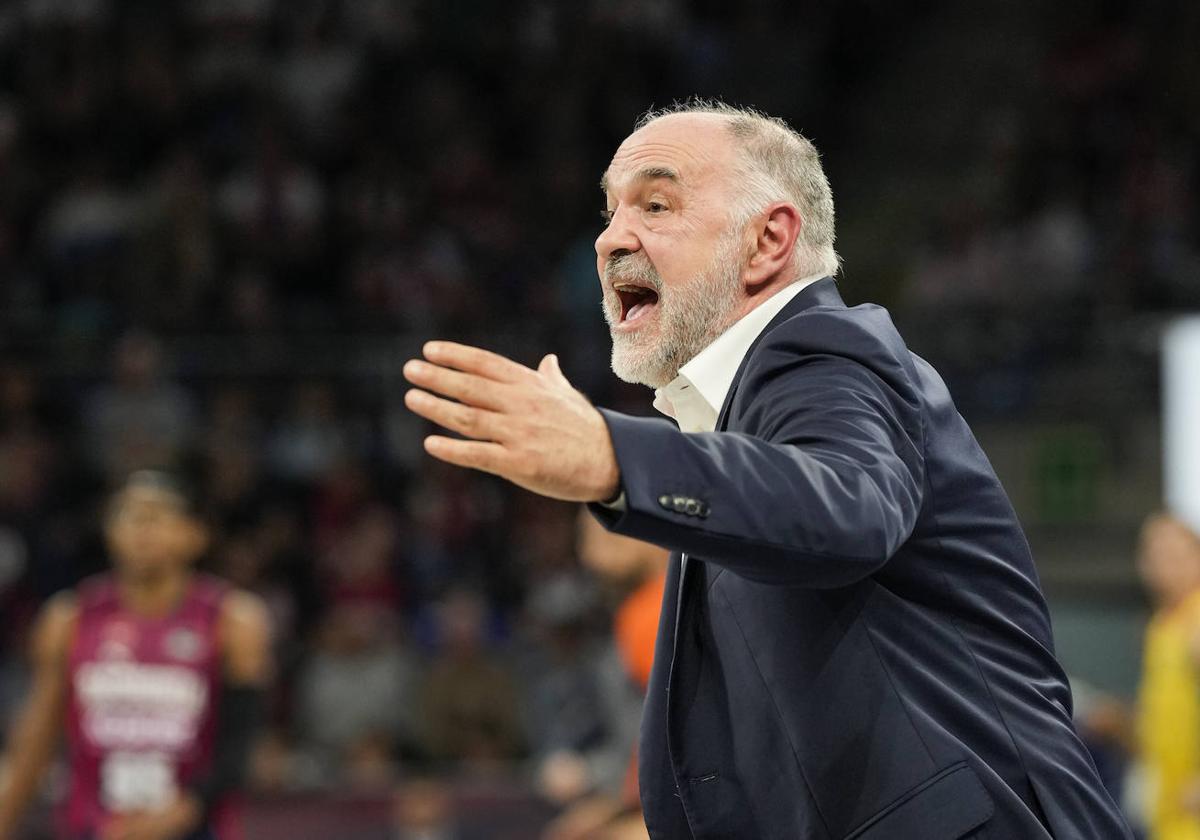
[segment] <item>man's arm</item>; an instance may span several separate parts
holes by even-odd
[[[741,386],[747,397],[738,420],[756,434],[733,432],[682,434],[668,422],[603,411],[616,451],[626,503],[622,512],[593,505],[593,512],[612,530],[703,557],[750,579],[768,583],[823,587],[845,586],[879,569],[911,533],[922,502],[924,470],[918,411],[870,369],[847,358],[827,355],[760,361],[758,374]]]
[[[917,393],[884,347],[870,359],[884,374],[834,350],[855,327],[811,319],[804,324],[803,342],[778,335],[758,349],[740,386],[738,425],[750,433],[683,434],[667,422],[599,412],[564,379],[552,355],[535,371],[482,350],[438,341],[426,345],[427,362],[409,362],[404,375],[422,389],[408,392],[405,403],[418,414],[470,439],[427,437],[426,449],[441,460],[498,474],[532,491],[562,499],[603,502],[625,493],[625,511],[592,509],[612,529],[670,548],[696,554],[751,579],[778,584],[820,587],[845,586],[878,570],[912,532],[921,505],[924,481],[922,426]]]
[[[31,690],[9,734],[9,746],[5,760],[6,783],[0,794],[0,838],[8,838],[14,833],[25,810],[38,788],[62,728],[67,692],[66,657],[74,634],[78,613],[74,595],[63,593],[50,599],[42,609],[34,627],[32,642],[32,660],[33,676]]]

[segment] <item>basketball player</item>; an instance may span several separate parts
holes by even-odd
[[[1150,834],[1156,840],[1200,840],[1200,645],[1200,537],[1182,521],[1166,513],[1149,516],[1142,528],[1137,561],[1139,571],[1156,609],[1145,632],[1142,679],[1139,691],[1139,730],[1142,763],[1147,772]]]
[[[59,834],[71,840],[211,840],[229,819],[228,796],[239,785],[251,741],[263,708],[264,687],[268,674],[268,624],[264,607],[257,598],[192,570],[192,562],[205,550],[207,535],[183,486],[165,472],[135,472],[112,499],[105,521],[105,533],[114,563],[114,572],[85,580],[76,590],[53,597],[43,608],[33,631],[33,685],[10,737],[6,784],[0,795],[0,840],[12,838],[24,809],[37,789],[61,731],[65,732],[71,776]]]

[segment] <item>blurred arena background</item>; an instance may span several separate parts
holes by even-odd
[[[1147,603],[1134,563],[1139,523],[1164,504],[1160,338],[1174,317],[1200,310],[1200,5],[1184,2],[857,0],[806,3],[765,0],[513,0],[288,0],[7,0],[0,7],[0,717],[6,724],[25,689],[28,620],[46,597],[106,565],[96,514],[108,486],[133,467],[175,463],[197,479],[218,537],[203,565],[264,596],[274,613],[279,672],[246,803],[250,838],[533,838],[563,805],[545,759],[566,754],[622,764],[638,707],[610,696],[613,590],[578,562],[575,511],[423,457],[422,424],[403,408],[400,366],[430,336],[471,340],[531,362],[553,349],[568,375],[599,403],[647,414],[649,395],[612,377],[591,245],[599,229],[599,173],[642,109],[697,93],[782,115],[818,144],[834,187],[846,301],[887,304],[913,349],[940,368],[1010,492],[1035,549],[1064,664],[1076,679],[1079,722],[1116,790],[1130,760],[1125,713],[1136,695]]]

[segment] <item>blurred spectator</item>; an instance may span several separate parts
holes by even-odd
[[[608,532],[585,509],[578,516],[577,535],[579,556],[585,566],[618,594],[620,601],[614,617],[614,635],[628,674],[643,692],[647,689],[652,663],[668,563],[668,552],[655,545]]]
[[[351,442],[338,412],[336,395],[327,383],[312,382],[298,386],[293,393],[288,412],[278,423],[268,443],[268,451],[272,468],[278,474],[288,479],[309,481],[319,478],[351,453]]]
[[[400,535],[398,517],[390,507],[381,503],[375,503],[363,508],[338,536],[320,562],[325,584],[325,596],[331,603],[365,605],[394,616],[401,604],[403,594],[396,575]]]
[[[402,785],[395,794],[393,811],[395,822],[395,830],[390,840],[466,840],[465,836],[457,829],[452,797],[445,785],[429,779],[415,779]]]
[[[594,587],[578,574],[560,573],[541,582],[530,593],[528,610],[534,626],[536,659],[525,679],[526,726],[537,766],[537,781],[541,793],[559,806],[596,791],[617,792],[621,786],[640,717],[641,699],[631,682],[611,641],[597,632],[598,604]]]
[[[100,387],[92,398],[88,413],[88,424],[91,441],[91,454],[103,474],[111,478],[142,468],[179,465],[196,432],[192,399],[183,388],[166,378],[162,349],[157,340],[145,333],[130,332],[121,339],[114,354],[112,382]]]
[[[46,506],[54,477],[59,454],[52,423],[41,395],[38,381],[30,369],[16,364],[0,367],[0,516],[30,516]]]
[[[430,664],[422,706],[427,749],[430,757],[437,761],[457,761],[474,770],[497,770],[502,763],[520,757],[525,747],[518,708],[515,678],[503,658],[487,641],[485,629],[486,607],[479,594],[466,590],[452,590],[436,606],[438,650]]]
[[[1142,760],[1148,771],[1150,782],[1148,816],[1150,835],[1157,840],[1183,840],[1200,835],[1200,623],[1200,538],[1176,518],[1162,514],[1150,517],[1143,526],[1138,556],[1138,568],[1156,609],[1146,632],[1143,676],[1139,699],[1139,731]]]
[[[297,748],[281,729],[275,728],[269,730],[259,738],[249,759],[248,783],[255,792],[270,794],[317,788],[328,782],[328,772],[312,754]]]
[[[216,390],[209,402],[202,440],[204,454],[212,459],[227,451],[235,452],[240,456],[252,459],[259,459],[263,436],[263,431],[254,396],[248,388],[240,385],[227,385]]]
[[[218,244],[213,223],[210,189],[199,153],[195,148],[185,145],[171,152],[165,162],[152,174],[143,191],[136,251],[130,260],[131,270],[122,285],[127,309],[149,318],[159,318],[168,323],[194,326],[196,314],[210,301],[217,279]],[[150,73],[137,78],[155,78]]]
[[[580,508],[577,523],[578,554],[584,565],[620,598],[612,628],[629,683],[635,686],[640,697],[646,692],[653,659],[669,554],[657,546],[606,531],[586,509]],[[584,766],[579,760],[542,765],[542,792],[560,792],[551,799],[570,806],[547,829],[544,840],[587,840],[592,837],[607,840],[633,840],[646,837],[638,790],[636,752],[640,705],[632,710],[629,727],[615,739],[625,758],[625,770],[619,784],[595,785],[596,778],[580,773]],[[573,788],[554,776],[582,777],[593,785],[576,783]],[[569,790],[573,796],[560,795]]]
[[[1129,812],[1135,804],[1129,801],[1127,785],[1137,754],[1136,717],[1134,710],[1127,702],[1080,679],[1072,677],[1070,681],[1073,702],[1074,722],[1081,738],[1091,754],[1101,779],[1111,796]]]
[[[525,531],[517,523],[507,524],[501,517],[507,510],[506,501],[497,485],[480,476],[442,464],[428,463],[422,473],[421,480],[412,487],[406,506],[415,532],[408,547],[409,570],[419,591],[427,597],[444,590],[454,582],[480,586],[497,595],[507,594],[509,565],[495,562],[498,554],[512,550],[506,545],[501,549],[497,537],[521,534]]]
[[[304,745],[314,752],[318,763],[342,783],[379,787],[389,785],[399,767],[396,760],[402,745],[414,745],[418,736],[419,671],[417,663],[400,642],[393,614],[369,606],[344,604],[332,607],[316,635],[316,648],[298,677],[296,693],[296,724]]]
[[[361,69],[363,53],[337,29],[337,12],[329,6],[319,7],[313,6],[289,19],[292,46],[288,54],[280,60],[277,72],[277,89],[284,104],[288,106],[310,141],[320,149],[339,139],[333,132],[340,123],[329,116],[337,113],[356,82]]]
[[[276,264],[290,273],[294,282],[299,279],[309,282],[314,259],[320,256],[323,244],[322,227],[326,209],[326,187],[316,171],[304,160],[295,155],[278,127],[265,120],[257,128],[255,145],[249,160],[229,174],[216,191],[216,209],[228,232],[230,243],[237,253]]]

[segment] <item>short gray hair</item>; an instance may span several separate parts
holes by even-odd
[[[739,174],[742,184],[741,196],[732,209],[734,223],[741,225],[773,201],[787,201],[799,208],[804,223],[795,247],[799,270],[809,273],[823,272],[833,276],[839,271],[840,259],[835,250],[835,214],[831,188],[814,144],[782,120],[750,107],[734,106],[718,100],[693,98],[659,109],[650,109],[637,120],[635,131],[661,118],[677,114],[713,114],[727,118],[728,129],[742,153],[744,166]]]

